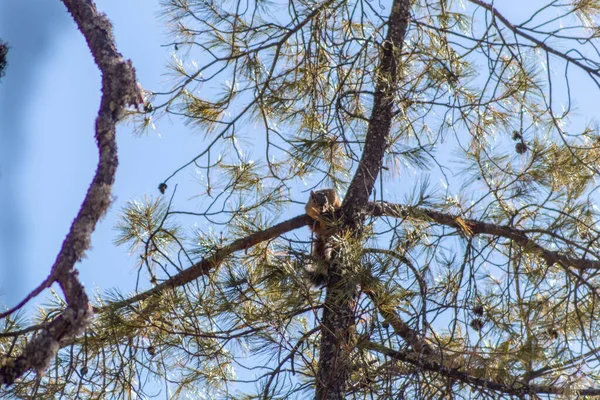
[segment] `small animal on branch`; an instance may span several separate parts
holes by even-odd
[[[335,239],[333,236],[337,230],[335,222],[333,213],[341,207],[341,201],[335,189],[329,188],[310,192],[310,197],[305,207],[306,213],[315,221],[309,226],[314,235],[311,254],[312,261],[307,265],[306,270],[312,283],[318,287],[325,285],[328,279],[328,267],[332,260],[332,252]]]

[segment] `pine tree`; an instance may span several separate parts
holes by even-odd
[[[0,379],[5,395],[35,398],[107,398],[160,396],[177,398],[306,399],[572,398],[599,396],[600,262],[598,195],[600,136],[593,120],[584,124],[576,113],[574,82],[584,80],[593,93],[600,84],[598,43],[600,0],[523,3],[521,22],[511,20],[501,2],[443,0],[238,2],[165,0],[163,19],[172,30],[172,90],[147,94],[143,108],[127,115],[142,133],[163,116],[184,119],[191,131],[202,135],[203,148],[159,185],[159,193],[123,208],[116,241],[137,253],[146,289],[133,294],[112,293],[95,299],[93,309],[72,265],[89,245],[77,223],[95,223],[107,206],[115,167],[114,123],[125,114],[124,106],[142,104],[132,67],[116,53],[109,29],[85,30],[99,15],[76,12],[88,1],[63,0],[86,36],[102,72],[113,67],[115,86],[106,82],[98,127],[113,126],[97,135],[102,152],[97,176],[87,198],[101,207],[84,204],[50,276],[31,297],[58,281],[67,299],[48,306],[36,325],[10,310],[2,315]],[[341,208],[328,214],[333,260],[327,263],[327,278],[322,287],[311,284],[309,266],[315,262],[308,225],[315,223],[302,209],[312,188],[334,187],[343,199]],[[175,178],[192,170],[199,176],[195,187],[175,190]],[[106,33],[99,44],[88,36]],[[197,194],[189,201],[179,190]],[[118,62],[101,62],[107,54]]]

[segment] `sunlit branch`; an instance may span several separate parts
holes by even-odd
[[[596,388],[580,389],[576,390],[569,387],[561,387],[553,385],[539,385],[531,384],[517,378],[513,378],[510,384],[502,383],[487,379],[479,378],[471,375],[456,368],[449,368],[435,361],[431,361],[428,357],[422,357],[418,352],[399,351],[391,349],[376,343],[366,341],[358,344],[363,348],[380,353],[397,360],[411,364],[428,371],[435,372],[478,389],[486,389],[512,395],[521,396],[532,394],[559,394],[575,393],[590,396],[600,395],[600,388]]]
[[[559,251],[552,251],[547,249],[540,245],[535,241],[529,238],[523,230],[503,225],[499,225],[471,219],[463,218],[461,216],[448,213],[444,213],[429,209],[417,207],[413,207],[383,202],[384,203],[378,203],[373,202],[369,204],[370,211],[369,214],[376,216],[391,216],[401,218],[409,217],[429,221],[456,228],[462,232],[468,230],[467,234],[485,234],[510,239],[519,245],[525,253],[536,255],[545,260],[548,265],[552,265],[557,263],[566,268],[572,267],[581,270],[585,270],[589,269],[596,270],[600,269],[600,261],[592,259],[576,257],[568,254],[564,254]]]
[[[229,256],[235,252],[246,249],[268,240],[273,239],[287,232],[310,224],[313,220],[307,215],[301,215],[278,224],[270,228],[266,229],[236,240],[224,247],[216,250],[214,254],[201,260],[189,268],[175,275],[147,291],[131,297],[122,301],[111,303],[104,307],[95,308],[94,312],[101,312],[108,309],[117,309],[143,300],[160,293],[169,288],[179,287],[207,274],[219,265]]]
[[[272,58],[272,64],[266,79],[257,96],[259,99],[268,87],[276,67],[282,47],[291,37],[317,16],[320,12],[331,4],[333,0],[324,2],[310,13],[297,25],[289,29],[283,37],[276,41],[259,46],[246,52],[236,53],[224,58],[217,58],[210,63],[204,68],[201,69],[192,75],[175,90],[183,91],[186,86],[199,76],[204,69],[220,61],[229,61],[274,47],[275,47],[275,53]],[[233,120],[227,123],[224,129],[220,133],[208,146],[205,150],[186,163],[181,166],[171,173],[163,182],[167,182],[180,172],[194,163],[203,156],[208,153],[213,146],[221,139],[225,133],[234,127],[236,122],[242,118],[256,104],[257,100],[253,100],[244,109],[238,112]]]

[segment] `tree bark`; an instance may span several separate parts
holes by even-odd
[[[350,229],[355,236],[359,236],[366,217],[366,207],[382,165],[389,138],[392,125],[394,101],[398,86],[399,75],[398,71],[399,59],[407,29],[410,21],[410,0],[395,0],[390,15],[386,40],[381,47],[381,61],[377,73],[373,107],[367,132],[364,151],[356,173],[352,181],[341,209],[341,217],[344,229]],[[354,345],[353,340],[355,324],[354,308],[356,295],[356,283],[344,284],[342,279],[347,266],[335,259],[329,267],[329,280],[327,284],[321,330],[321,338],[316,386],[316,400],[338,400],[345,399],[350,373],[350,356]]]

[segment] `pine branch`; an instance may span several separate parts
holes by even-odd
[[[574,395],[576,393],[580,396],[596,396],[600,395],[600,388],[577,389],[573,389],[569,387],[561,387],[553,385],[540,385],[530,384],[518,378],[513,378],[510,384],[498,382],[473,376],[468,373],[455,368],[450,368],[412,351],[397,351],[376,343],[366,341],[358,344],[361,347],[383,354],[394,359],[414,365],[424,370],[438,373],[443,376],[479,389],[483,388],[515,396],[524,396],[534,394]]]
[[[492,4],[479,0],[469,0],[470,2],[479,6],[489,11],[493,16],[499,20],[515,34],[530,41],[548,53],[552,54],[568,62],[573,64],[587,72],[590,75],[600,78],[600,66],[596,66],[595,68],[589,67],[578,60],[566,54],[551,47],[546,43],[525,32],[522,27],[514,25],[495,8]]]
[[[413,329],[395,312],[381,300],[382,295],[386,292],[385,286],[378,280],[374,277],[370,275],[368,289],[364,290],[377,309],[379,313],[387,323],[391,326],[395,333],[399,336],[418,353],[431,356],[437,354],[431,345],[423,336]],[[422,278],[409,260],[404,257],[399,255],[392,251],[376,249],[369,249],[369,252],[375,252],[388,255],[399,258],[411,268],[417,274],[422,293],[426,290],[423,286]]]
[[[520,246],[525,253],[534,254],[545,260],[548,265],[558,264],[565,268],[574,268],[581,271],[600,269],[600,261],[582,257],[576,257],[556,251],[550,251],[528,237],[525,231],[512,227],[499,225],[471,219],[462,218],[461,216],[448,213],[444,213],[424,208],[406,206],[384,202],[371,202],[369,206],[369,214],[373,216],[411,217],[423,220],[430,220],[440,224],[456,228],[461,231],[468,230],[468,235],[486,234],[510,239]]]
[[[584,258],[576,258],[545,249],[534,241],[528,238],[525,232],[518,229],[483,222],[476,220],[459,218],[459,216],[448,213],[443,213],[424,208],[406,206],[383,202],[369,202],[366,214],[376,217],[381,216],[389,216],[399,218],[405,218],[409,215],[414,218],[433,221],[437,223],[462,230],[464,225],[470,228],[473,234],[488,234],[508,238],[513,240],[527,250],[542,256],[548,262],[564,262],[568,265],[582,270],[589,269],[600,269],[600,262]],[[111,303],[106,306],[95,308],[94,312],[103,312],[109,309],[118,309],[146,299],[154,295],[158,295],[168,288],[173,288],[185,285],[202,276],[206,275],[227,257],[235,252],[247,249],[264,241],[273,239],[279,236],[312,223],[312,219],[308,215],[303,214],[275,225],[269,228],[238,239],[218,250],[214,254],[199,261],[189,268],[184,270],[149,290],[138,294],[122,301]],[[459,224],[460,219],[464,222]]]
[[[189,268],[184,270],[149,290],[119,302],[111,303],[107,306],[93,309],[96,312],[103,312],[110,309],[117,309],[146,299],[154,295],[162,293],[165,289],[179,287],[191,282],[203,275],[207,275],[210,271],[218,266],[226,258],[235,252],[247,249],[265,241],[273,239],[292,230],[311,224],[314,221],[308,215],[304,214],[277,224],[270,228],[252,234],[236,240],[222,248],[217,250],[210,256],[204,258]]]

